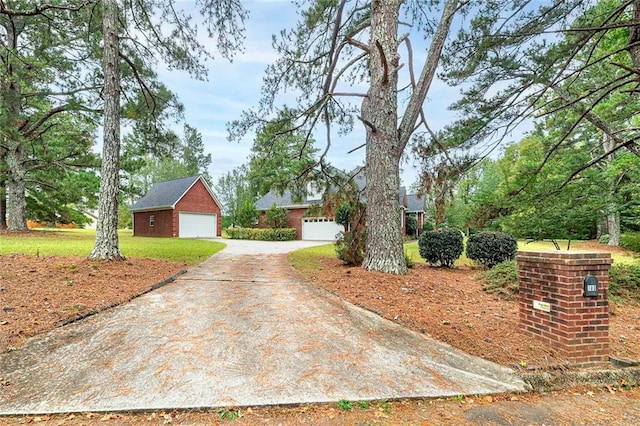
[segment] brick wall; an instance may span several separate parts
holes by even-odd
[[[222,225],[221,220],[221,209],[215,202],[201,180],[198,180],[177,204],[175,210],[173,221],[174,236],[179,235],[179,218],[178,213],[181,211],[187,213],[200,213],[217,214],[217,236],[221,236]]]
[[[302,237],[302,218],[308,209],[306,206],[302,208],[298,208],[288,209],[287,222],[286,227],[292,228],[296,228],[296,239],[300,240]],[[266,222],[266,211],[261,211],[259,215],[258,221],[257,228],[271,228]]]
[[[133,214],[133,236],[152,237],[173,237],[173,210],[160,210],[158,211],[138,212]],[[150,216],[154,215],[154,225],[150,227]]]
[[[519,306],[519,325],[521,330],[538,338],[556,348],[569,360],[579,366],[587,366],[608,363],[609,347],[608,273],[611,263],[610,253],[557,252],[519,252],[517,258],[520,273]],[[595,276],[599,282],[599,289],[597,297],[584,297],[583,279],[589,274]],[[534,302],[544,302],[542,306],[534,307]]]
[[[296,239],[300,240],[302,237],[302,218],[307,210],[307,208],[299,208],[297,209],[290,209],[288,213],[287,220],[287,227],[294,228],[296,229]]]

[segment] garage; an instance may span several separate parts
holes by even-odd
[[[179,212],[179,237],[184,238],[215,238],[217,234],[217,216],[213,214],[193,213]]]
[[[221,236],[221,208],[219,202],[204,178],[200,175],[159,182],[153,185],[149,191],[129,209],[133,214],[133,235],[143,237],[215,238]]]
[[[325,217],[314,217],[312,218],[302,218],[302,240],[321,241],[336,241],[336,234],[344,231],[344,228],[333,220]]]

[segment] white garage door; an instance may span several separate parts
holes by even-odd
[[[216,238],[217,228],[217,216],[214,214],[190,213],[179,212],[179,237],[188,238]]]
[[[332,219],[321,217],[315,218],[302,218],[302,240],[331,241],[335,241],[337,233],[344,231],[344,227],[338,224]]]

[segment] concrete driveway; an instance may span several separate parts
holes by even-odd
[[[229,247],[188,272],[175,282],[124,305],[30,340],[26,346],[0,357],[0,414],[12,414],[238,406],[412,397],[427,397],[519,391],[524,390],[524,384],[508,369],[478,358],[467,355],[350,304],[306,282],[287,262],[285,254],[268,254],[267,245],[251,242],[233,243]],[[285,251],[286,243],[268,243],[276,251]]]

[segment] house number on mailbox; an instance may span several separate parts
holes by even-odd
[[[584,280],[584,297],[597,297],[598,293],[599,283],[596,277],[592,275],[587,275]]]

